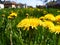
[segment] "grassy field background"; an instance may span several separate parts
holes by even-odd
[[[49,32],[49,29],[47,29],[41,26],[38,26],[37,29],[30,29],[29,31],[25,30],[22,29],[24,28],[17,28],[17,24],[22,20],[27,17],[26,14],[30,15],[28,16],[30,17],[34,17],[38,18],[45,15],[50,13],[54,15],[54,16],[59,15],[60,15],[60,9],[55,9],[51,8],[45,9],[31,8],[23,8],[17,9],[19,8],[15,9],[14,8],[12,9],[0,9],[0,45],[60,45],[60,34],[57,34]],[[13,19],[8,19],[8,16],[13,12],[17,13],[17,17]]]

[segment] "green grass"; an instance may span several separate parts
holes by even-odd
[[[16,26],[22,19],[26,18],[26,13],[30,14],[29,15],[29,18],[30,16],[39,18],[40,16],[44,16],[45,15],[43,12],[44,10],[48,12],[45,14],[49,13],[55,14],[53,15],[55,16],[59,14],[60,14],[60,12],[57,12],[57,10],[60,10],[60,9],[54,9],[50,8],[48,9],[44,9],[40,11],[37,10],[37,8],[34,8],[34,10],[30,10],[28,7],[27,9],[23,8],[19,9],[18,8],[16,9],[1,9],[0,12],[0,45],[11,45],[10,38],[10,34],[12,34],[12,41],[13,45],[60,45],[60,34],[58,35],[59,34],[50,33],[49,30],[41,26],[42,27],[38,26],[37,28],[39,29],[35,30],[37,29],[32,29],[28,31],[26,30],[21,29],[23,28],[18,29]],[[16,12],[18,14],[17,18],[13,19],[15,20],[10,20],[7,18],[10,14],[11,11]],[[5,14],[5,17],[2,17],[3,14]]]

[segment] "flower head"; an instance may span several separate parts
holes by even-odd
[[[46,20],[47,19],[53,21],[55,21],[55,16],[54,18],[53,14],[48,14],[44,16]]]
[[[17,15],[17,14],[13,12],[8,16],[8,19],[13,19],[18,16]]]
[[[55,33],[59,34],[60,32],[60,25],[56,25],[55,28]]]
[[[57,10],[57,12],[60,12],[60,10]]]
[[[44,20],[44,17],[42,16],[38,18],[41,20]]]
[[[43,27],[46,27],[50,29],[50,28],[54,27],[54,24],[50,21],[44,21],[43,23]]]
[[[2,17],[5,17],[5,14],[2,14]]]
[[[9,16],[8,15],[8,19],[13,19],[13,17]]]
[[[60,22],[60,15],[58,15],[55,17],[55,21]]]
[[[44,22],[43,23],[43,27],[48,28],[51,33],[55,32],[55,30],[54,23],[50,21],[46,21]]]
[[[47,14],[48,13],[45,9],[43,12],[43,14]]]
[[[33,30],[33,28],[37,29],[37,25],[38,26],[42,24],[42,21],[37,18],[27,18],[23,19],[20,23],[19,22],[17,26],[18,28],[21,27],[25,27],[23,28],[29,30],[30,25],[32,28]]]
[[[37,10],[40,11],[39,7]]]
[[[27,19],[29,16],[29,14],[27,12],[26,15]]]
[[[17,17],[17,14],[13,12],[13,13],[10,14],[11,17]]]

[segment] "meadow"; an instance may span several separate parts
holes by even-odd
[[[0,9],[0,45],[60,45],[60,9],[48,8],[41,9],[37,8],[18,8],[20,9],[16,8],[18,9],[11,8],[9,9]]]

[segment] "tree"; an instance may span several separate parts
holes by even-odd
[[[47,5],[52,6],[56,4],[56,1],[51,1],[47,3],[45,4]]]
[[[49,0],[40,0],[46,2]],[[57,0],[50,0],[54,2],[55,1]]]

